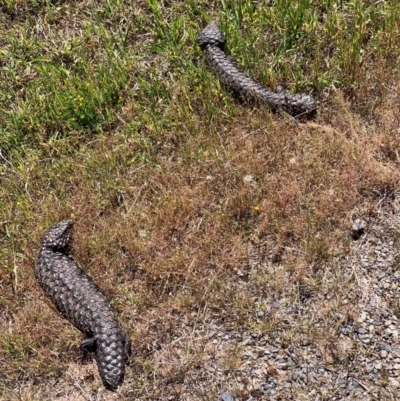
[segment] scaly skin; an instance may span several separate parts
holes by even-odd
[[[72,324],[89,337],[81,342],[81,350],[95,352],[98,365],[99,372],[104,384],[108,389],[115,390],[123,379],[125,364],[130,356],[131,348],[131,340],[125,332],[119,325],[114,316],[114,311],[110,303],[93,281],[77,266],[69,252],[69,246],[74,222],[70,220],[64,220],[49,228],[44,234],[40,251],[35,266],[35,276],[46,293],[55,304],[59,312],[63,314]]]
[[[238,69],[234,61],[229,57],[223,51],[226,40],[215,22],[211,22],[197,37],[197,41],[205,54],[206,62],[219,78],[226,87],[241,98],[249,101],[254,100],[263,102],[269,106],[273,111],[281,108],[293,116],[305,115],[309,117],[313,115],[317,108],[315,100],[310,95],[292,94],[284,91],[274,92],[268,90]]]

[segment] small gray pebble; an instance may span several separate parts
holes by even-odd
[[[378,371],[376,373],[375,371],[372,375],[372,379],[376,381],[377,380],[378,380],[380,375]]]
[[[353,390],[359,386],[357,382],[356,381],[352,381],[350,385],[349,384],[349,389],[352,390]]]
[[[234,397],[228,392],[224,392],[221,397],[222,399],[222,401],[235,401]]]

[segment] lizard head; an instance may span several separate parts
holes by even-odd
[[[207,45],[211,45],[216,46],[222,49],[226,41],[225,37],[218,28],[217,24],[213,21],[204,28],[202,32],[198,35],[197,40],[198,43],[203,50]]]
[[[72,229],[74,224],[73,220],[64,220],[54,225],[47,229],[43,236],[43,240],[42,243],[44,247],[46,247],[58,250],[67,249],[71,239]]]

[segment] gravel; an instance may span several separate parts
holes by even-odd
[[[400,353],[398,316],[400,312],[400,276],[399,253],[397,244],[400,230],[400,200],[384,199],[377,203],[374,216],[367,221],[359,219],[353,224],[349,249],[324,267],[323,283],[319,289],[298,287],[298,295],[294,299],[288,279],[288,290],[274,296],[255,294],[254,313],[255,327],[260,327],[260,321],[265,323],[265,330],[252,331],[251,327],[237,327],[233,329],[217,320],[207,322],[208,339],[204,344],[205,355],[213,355],[201,368],[186,375],[181,400],[201,400],[213,388],[222,400],[394,400],[399,398],[400,378]],[[280,262],[276,263],[276,246],[271,243],[251,245],[249,267],[252,274],[264,274],[271,278],[280,276]],[[197,380],[201,380],[206,390],[197,398],[192,395]],[[226,362],[230,356],[237,360],[229,366]]]

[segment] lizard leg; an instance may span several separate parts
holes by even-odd
[[[125,353],[126,359],[127,361],[131,355],[131,341],[130,337],[126,334],[125,333],[124,340],[124,349]]]
[[[97,343],[97,338],[95,337],[91,337],[93,338],[89,338],[82,340],[80,347],[82,351],[87,352],[89,352],[94,353],[97,347],[96,341]]]

